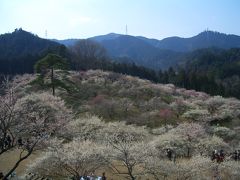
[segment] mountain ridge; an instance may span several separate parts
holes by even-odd
[[[194,36],[187,38],[178,37],[176,36],[165,38],[161,40],[154,39],[150,39],[142,36],[135,36],[112,33],[107,34],[88,38],[90,40],[96,41],[105,48],[110,56],[114,58],[125,58],[129,59],[129,62],[133,62],[139,65],[145,66],[156,70],[161,69],[167,69],[172,66],[176,65],[181,58],[182,54],[185,54],[194,51],[198,49],[211,48],[213,47],[223,49],[240,48],[240,36],[236,35],[220,33],[215,31],[204,31]],[[76,39],[74,40],[68,40],[73,44],[77,41]],[[65,44],[62,40],[57,42]]]
[[[110,33],[103,35],[96,36],[87,38],[88,39],[94,40],[101,43],[105,40],[114,40],[119,37],[122,36],[129,36],[137,38],[142,40],[160,49],[170,50],[184,52],[192,51],[197,49],[204,48],[208,48],[214,46],[219,47],[218,41],[214,42],[215,41],[220,38],[221,42],[222,42],[220,48],[227,49],[236,47],[240,47],[240,37],[239,35],[231,34],[227,34],[216,31],[214,31],[206,30],[194,36],[188,37],[184,37],[174,36],[163,38],[164,39],[148,38],[143,36],[139,36],[127,35],[115,33]],[[75,41],[73,42],[80,40],[80,39],[75,38],[73,39],[58,40],[56,41],[65,45],[69,45],[63,42],[67,40],[71,41]],[[206,45],[198,46],[194,47],[194,44],[197,44],[199,40],[206,42],[209,41],[213,42],[211,43],[206,43]],[[180,48],[180,47],[176,48],[171,46],[171,43],[176,44],[178,45],[176,46],[184,45],[184,46]],[[227,43],[227,46],[222,45]],[[182,42],[182,41],[186,41],[187,42]],[[193,46],[193,48],[190,47]]]

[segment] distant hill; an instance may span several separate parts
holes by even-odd
[[[98,42],[101,45],[106,49],[109,56],[114,60],[118,62],[134,63],[138,65],[158,70],[159,69],[165,69],[176,63],[179,57],[182,53],[172,51],[168,50],[162,50],[158,48],[153,46],[137,37],[112,33],[106,35],[96,36],[88,39]],[[69,47],[74,45],[74,44],[81,39],[69,39],[65,40],[53,40]]]
[[[81,39],[67,39],[61,40],[53,39],[51,40],[60,44],[62,44],[68,47],[71,46],[75,45],[76,42],[80,40]]]
[[[96,36],[94,37],[88,38],[95,41],[100,42],[107,40],[113,40],[121,36],[125,36],[121,34],[112,33],[108,33],[110,34]]]
[[[52,41],[40,38],[37,36],[21,29],[17,29],[12,33],[7,33],[0,36],[0,73],[9,74],[25,73],[29,73],[33,72],[33,66],[37,60],[44,56],[48,52],[53,52],[65,54],[65,48],[64,46]]]
[[[159,68],[165,69],[172,65],[173,64],[175,64],[181,54],[181,53],[176,52],[168,50],[162,50],[156,47],[155,47],[148,43],[137,37],[127,35],[109,34],[104,37],[105,36],[99,36],[91,38],[93,40],[98,41],[101,45],[105,47],[110,56],[116,58],[120,58],[118,57],[125,58],[123,57],[130,59],[128,60],[137,64],[137,65],[141,65],[150,68],[157,69],[161,69]]]
[[[162,40],[150,39],[142,37],[138,37],[146,42],[147,42],[155,47],[162,49],[166,49],[181,52],[187,52],[192,51],[198,49],[214,47],[225,49],[240,47],[240,36],[234,35],[229,35],[222,33],[211,31],[204,31],[197,35],[189,38],[173,37],[166,38]]]
[[[224,49],[236,48],[240,47],[240,36],[234,35],[229,35],[217,32],[209,31],[205,31],[197,35],[189,38],[173,37],[166,38],[162,40],[152,39],[140,36],[136,36],[124,35],[112,33],[104,35],[98,36],[93,37],[88,39],[96,41],[106,48],[109,55],[118,61],[124,60],[126,62],[133,62],[139,65],[145,66],[149,68],[160,69],[166,69],[171,66],[175,66],[186,53],[199,49],[205,48],[209,48],[214,47]],[[71,39],[67,40],[57,41],[67,46],[72,45],[78,40],[76,39]]]

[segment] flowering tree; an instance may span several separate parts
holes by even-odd
[[[209,110],[201,109],[193,109],[186,111],[183,115],[183,117],[191,120],[202,122],[208,121],[210,114],[208,111]]]
[[[217,127],[213,127],[213,134],[219,137],[224,139],[225,140],[232,140],[236,135],[235,131],[230,129],[226,127],[220,126],[215,126]]]
[[[86,117],[83,117],[72,120],[67,126],[67,130],[68,129],[64,134],[67,140],[68,139],[72,139],[75,137],[77,137],[79,139],[92,141],[97,142],[105,142],[104,139],[105,132],[103,130],[106,126],[104,122],[99,118],[96,116],[86,115]]]
[[[176,162],[175,172],[174,174],[176,179],[193,179],[191,180],[198,179],[209,179],[209,174],[213,173],[212,172],[212,168],[211,168],[213,165],[210,159],[202,156],[195,156],[190,159],[186,159],[178,162],[177,164]]]
[[[200,139],[199,143],[197,145],[196,143],[196,148],[198,148],[198,150],[202,153],[200,154],[209,155],[215,150],[220,150],[218,149],[228,150],[229,148],[228,144],[226,143],[220,138],[216,136],[208,136],[208,137]]]
[[[239,162],[233,161],[224,161],[224,162],[218,165],[219,176],[223,179],[231,179],[235,180],[239,179],[240,175],[240,169]]]
[[[154,156],[148,156],[145,160],[144,166],[144,170],[145,176],[152,177],[154,178],[152,179],[159,180],[169,178],[170,178],[171,175],[175,173],[176,169],[176,166],[174,162],[166,159],[164,159],[158,156],[154,152]]]
[[[175,111],[178,118],[179,118],[179,116],[183,114],[187,109],[188,108],[188,104],[182,99],[177,99],[177,100],[170,104],[170,105]]]
[[[156,157],[150,157],[150,158],[146,160],[145,172],[149,179],[149,177],[151,177],[156,180],[167,179],[197,179],[209,179],[209,174],[213,173],[212,172],[212,168],[211,168],[213,165],[210,159],[205,157],[199,156],[195,156],[190,159],[182,159],[175,162],[169,161],[168,160]]]
[[[164,121],[164,123],[166,131],[167,131],[167,121],[171,118],[173,117],[173,111],[171,109],[165,108],[166,109],[161,109],[159,112],[159,117],[163,119]]]
[[[208,109],[211,114],[214,114],[220,106],[224,104],[226,101],[223,97],[219,96],[215,96],[210,98],[206,101],[207,107]]]
[[[0,98],[0,143],[0,155],[6,152],[14,147],[14,144],[15,136],[13,133],[13,131],[12,126],[16,126],[17,122],[15,118],[14,119],[15,113],[15,111],[16,97],[13,90],[10,86],[8,79],[5,79],[7,80],[3,82],[3,87],[5,90],[4,95],[1,95]]]
[[[151,143],[153,143],[153,146],[156,147],[159,152],[160,153],[158,153],[160,157],[164,157],[166,152],[166,149],[170,149],[178,156],[185,156],[185,155],[187,151],[187,139],[184,137],[180,135],[172,133],[170,133],[170,131],[166,133],[156,137],[154,139]]]
[[[1,122],[0,128],[1,142],[1,154],[17,147],[17,145],[20,150],[19,158],[13,167],[6,173],[4,178],[6,178],[18,167],[20,163],[31,155],[36,149],[43,148],[46,144],[48,139],[54,134],[58,132],[68,120],[70,117],[70,111],[64,106],[64,102],[59,98],[53,96],[46,93],[38,94],[32,94],[19,99],[17,99],[13,91],[9,90],[5,95],[6,96],[1,96],[1,108],[0,112]]]
[[[89,175],[94,172],[101,167],[107,165],[106,157],[107,155],[105,146],[95,143],[91,141],[83,141],[80,139],[75,139],[69,143],[60,145],[56,144],[42,157],[38,159],[29,167],[28,171],[33,172],[37,172],[43,176],[46,176],[54,178],[58,177],[63,177],[65,178],[72,177],[76,180],[79,180],[83,176]]]
[[[111,168],[115,174],[119,175],[123,175],[126,179],[130,179],[135,180],[138,175],[142,174],[136,169],[145,161],[145,157],[149,155],[149,149],[144,141],[148,136],[147,131],[143,128],[138,128],[134,126],[130,125],[125,125],[122,123],[109,123],[105,130],[107,139],[108,147],[111,151],[111,154],[109,154],[109,158],[111,163],[110,169]]]
[[[195,147],[194,145],[198,143],[200,139],[200,138],[204,137],[205,132],[204,128],[200,125],[196,123],[183,123],[181,124],[175,128],[173,128],[166,133],[156,137],[154,141],[153,142],[155,145],[159,150],[161,154],[165,154],[166,149],[170,149],[174,151],[176,155],[183,156],[188,156],[189,158],[191,150],[193,151]]]
[[[190,157],[190,152],[192,147],[193,148],[195,143],[196,144],[199,140],[200,138],[204,137],[206,133],[204,128],[199,124],[195,123],[182,123],[170,132],[170,133],[174,133],[179,135],[183,137],[183,138],[187,140],[186,142],[187,150],[187,156]]]

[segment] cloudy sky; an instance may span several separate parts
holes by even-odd
[[[105,34],[112,32],[125,34],[126,23],[128,27],[128,34],[133,35],[140,35],[152,38],[161,39],[165,37],[174,36],[189,37],[197,34],[202,31],[207,29],[222,32],[229,34],[235,34],[240,35],[240,0],[0,0],[0,34],[14,31],[15,28],[22,28],[35,34],[41,37],[45,37],[45,31],[47,30],[48,38],[66,39],[67,38],[85,38]]]

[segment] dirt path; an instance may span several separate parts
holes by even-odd
[[[19,149],[15,149],[15,150],[7,152],[0,156],[0,172],[3,172],[4,174],[12,167],[13,167],[18,158],[20,153]],[[35,154],[30,155],[30,157],[23,161],[21,163],[17,169],[16,170],[17,175],[23,175],[26,169],[28,164],[29,164],[35,159],[40,156],[40,152],[33,153]]]

